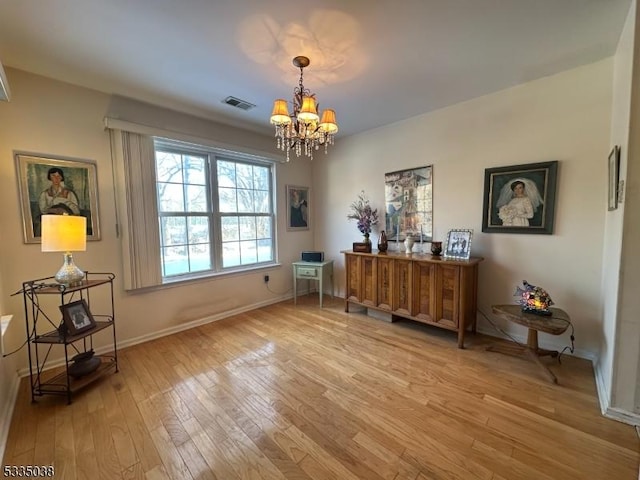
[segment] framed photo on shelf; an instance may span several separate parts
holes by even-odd
[[[85,300],[80,300],[64,304],[59,307],[63,316],[63,321],[70,335],[74,335],[90,329],[94,327],[96,323],[91,313]]]
[[[485,169],[485,180],[483,204],[483,218],[482,231],[488,233],[553,234],[553,229],[558,161],[518,165]]]
[[[608,159],[608,212],[617,209],[619,197],[618,196],[619,175],[620,161],[620,147],[616,145],[609,154]]]
[[[287,231],[309,230],[310,221],[309,200],[309,187],[286,185],[286,191],[287,227]]]
[[[23,224],[24,243],[41,243],[41,215],[46,214],[63,214],[83,216],[87,218],[87,240],[100,240],[97,189],[97,168],[95,162],[22,153],[16,153],[15,157]]]
[[[457,229],[455,230],[450,230],[447,235],[447,240],[444,255],[447,258],[462,259],[469,259],[471,251],[471,243],[473,232],[473,230],[467,229]]]

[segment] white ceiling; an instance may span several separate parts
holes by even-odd
[[[119,94],[271,134],[269,121],[273,98],[290,99],[300,73],[290,62],[296,54],[311,57],[311,65],[305,71],[305,86],[317,94],[321,108],[335,108],[342,136],[380,126],[613,55],[631,0],[330,0],[317,2],[281,0],[0,0],[0,62],[8,66],[106,92]],[[221,103],[229,94],[258,106],[247,113]]]

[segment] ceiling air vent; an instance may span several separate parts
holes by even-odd
[[[232,96],[227,96],[223,101],[223,103],[225,103],[229,105],[246,111],[251,109],[255,107],[255,105],[246,101],[237,98]]]

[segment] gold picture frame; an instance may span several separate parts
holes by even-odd
[[[15,158],[23,223],[24,243],[40,243],[40,218],[42,214],[67,214],[87,217],[87,240],[100,240],[100,232],[98,208],[97,177],[97,165],[91,161],[17,152]]]

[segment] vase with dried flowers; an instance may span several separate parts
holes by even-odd
[[[372,209],[364,191],[361,191],[356,201],[352,203],[350,207],[351,211],[346,217],[350,220],[356,220],[358,229],[364,236],[364,243],[371,243],[369,238],[372,230],[372,227],[378,223],[378,213],[377,209]]]

